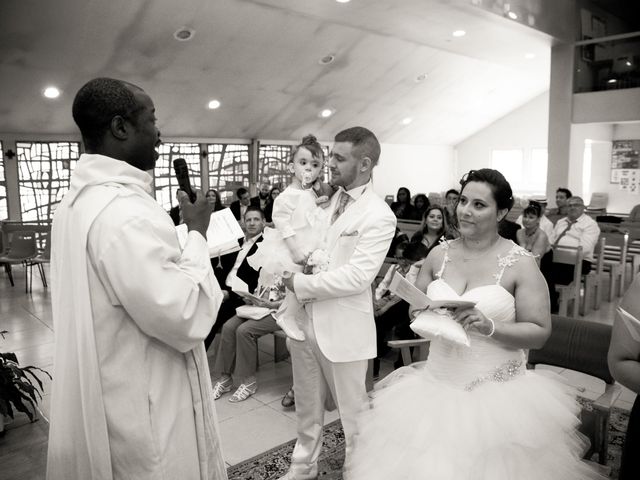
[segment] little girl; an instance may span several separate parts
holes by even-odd
[[[313,135],[308,135],[293,149],[288,166],[294,177],[291,184],[274,200],[272,219],[276,229],[266,228],[264,232],[264,238],[255,254],[246,259],[254,269],[262,268],[260,274],[263,278],[267,275],[281,275],[285,272],[302,272],[309,254],[324,246],[324,235],[328,225],[328,214],[318,205],[329,197],[318,197],[315,189],[321,189],[318,179],[322,171],[324,156],[321,146]],[[296,323],[296,315],[301,306],[292,292],[287,291],[285,299],[275,316],[278,326],[293,340],[304,340],[304,335]]]

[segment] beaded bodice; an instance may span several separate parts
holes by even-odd
[[[524,372],[525,364],[525,355],[523,350],[508,347],[493,339],[472,331],[468,331],[471,347],[459,346],[439,338],[432,341],[426,367],[430,373],[440,380],[468,390],[475,388],[488,381],[506,381]],[[505,256],[497,255],[496,272],[493,276],[497,283],[474,287],[459,296],[442,277],[447,264],[451,261],[448,255],[448,247],[445,247],[445,255],[441,269],[436,274],[436,280],[430,283],[427,289],[427,295],[433,300],[457,298],[476,301],[476,306],[483,314],[496,322],[515,323],[515,298],[500,283],[505,270],[515,264],[522,256],[531,254],[515,244]]]

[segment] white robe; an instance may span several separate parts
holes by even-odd
[[[215,321],[222,296],[210,266],[206,241],[199,233],[190,232],[184,251],[180,250],[174,226],[168,215],[150,195],[151,176],[125,163],[105,156],[83,154],[71,179],[71,187],[55,213],[52,231],[52,303],[55,343],[47,476],[48,480],[101,479],[227,479],[218,435],[208,366],[203,341]]]

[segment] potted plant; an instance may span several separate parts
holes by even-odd
[[[14,410],[25,413],[32,422],[36,420],[36,415],[38,399],[42,399],[42,395],[43,385],[40,379],[36,376],[35,372],[39,371],[51,378],[48,372],[37,367],[33,366],[20,367],[16,355],[10,352],[5,353],[0,353],[0,432],[4,431],[4,417],[14,418]],[[4,339],[7,331],[0,331],[0,335]]]

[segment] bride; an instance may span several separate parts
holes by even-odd
[[[423,479],[452,480],[581,480],[602,478],[578,458],[584,444],[577,432],[579,407],[575,400],[575,391],[551,376],[526,370],[526,349],[542,347],[550,334],[550,311],[547,287],[533,257],[522,248],[498,235],[497,224],[507,214],[513,203],[511,187],[500,172],[488,168],[471,172],[461,181],[462,190],[457,209],[461,238],[437,246],[426,259],[415,285],[434,299],[460,298],[477,302],[475,307],[453,312],[454,318],[464,326],[470,338],[470,347],[460,346],[439,338],[432,341],[428,361],[395,371],[375,388],[371,407],[359,418],[359,433],[345,478],[352,480],[419,480]]]

